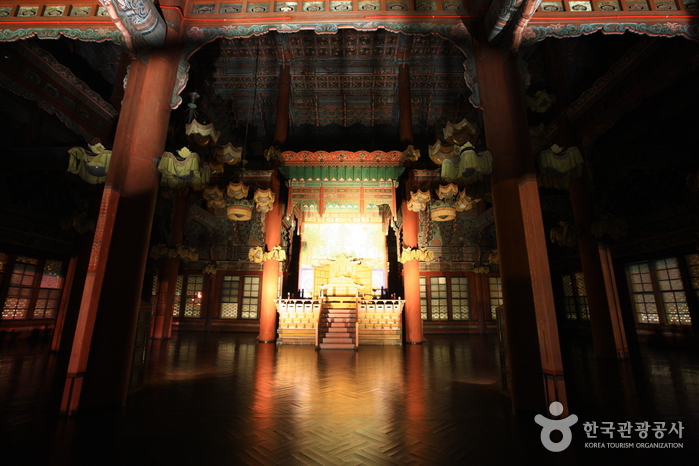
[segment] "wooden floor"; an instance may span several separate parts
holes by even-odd
[[[347,464],[352,465],[422,465],[617,464],[627,460],[642,465],[664,462],[671,464],[697,464],[699,439],[699,358],[694,352],[645,347],[640,365],[601,364],[592,357],[589,345],[583,340],[566,347],[566,366],[571,412],[578,416],[570,447],[558,454],[542,448],[539,428],[530,416],[512,416],[509,400],[500,393],[497,342],[493,336],[430,336],[424,345],[399,347],[360,347],[358,351],[332,350],[316,351],[312,347],[257,344],[252,334],[180,333],[173,340],[153,344],[148,388],[132,396],[124,409],[88,413],[66,420],[55,415],[51,370],[54,356],[48,353],[46,342],[39,339],[0,343],[0,465],[239,465]],[[614,438],[586,439],[583,422],[684,422],[683,438],[667,435],[663,441],[683,443],[683,449],[586,449],[586,442],[642,442],[634,433],[631,441]]]

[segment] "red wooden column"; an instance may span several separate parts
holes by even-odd
[[[627,340],[622,321],[621,313],[611,259],[605,246],[599,243],[590,230],[593,219],[587,176],[583,170],[583,176],[573,180],[569,189],[570,198],[575,221],[582,231],[581,235],[577,238],[588,304],[595,353],[596,357],[627,359],[629,355]],[[559,97],[553,106],[560,115],[573,100],[566,72],[563,54],[559,41],[546,41],[543,48],[545,53],[547,73],[551,75],[555,93]],[[563,145],[568,146],[579,145],[576,135],[567,119],[559,117],[560,138]]]
[[[74,256],[69,261],[59,306],[57,312],[51,346],[51,352],[58,352],[60,349],[61,341],[65,327],[66,317],[70,300],[71,291],[73,286],[78,261],[78,257]]]
[[[423,340],[423,326],[420,305],[419,260],[411,260],[403,263],[403,279],[405,298],[405,306],[404,310],[406,334],[405,341],[411,344],[421,344]],[[398,72],[399,92],[400,140],[402,147],[413,143],[412,124],[412,115],[408,64],[401,64]],[[403,229],[403,248],[418,248],[419,214],[408,209],[404,201],[402,205]],[[402,252],[398,251],[399,257]]]
[[[591,232],[591,226],[593,219],[591,206],[586,202],[589,198],[585,175],[572,181],[569,191],[576,225],[580,226],[581,234],[577,238],[583,272],[595,353],[596,357],[627,359],[629,354],[620,311],[617,305],[616,288],[613,278],[611,259],[604,246],[600,244]]]
[[[274,140],[274,146],[281,147],[286,142],[288,131],[290,92],[291,81],[290,72],[290,65],[287,63],[283,63],[280,68],[279,81],[278,102],[276,112],[276,118]]]
[[[276,339],[276,332],[277,328],[275,299],[279,296],[278,284],[279,276],[279,261],[275,259],[269,259],[264,262],[261,287],[260,312],[260,333],[258,339],[259,343],[273,343]],[[280,245],[281,233],[282,210],[279,193],[280,188],[276,169],[272,174],[271,188],[275,195],[275,201],[272,210],[265,215],[265,243],[268,252],[275,247]]]
[[[486,318],[489,313],[489,302],[486,298],[487,295],[484,290],[487,289],[487,275],[481,274],[473,274],[473,285],[469,288],[475,292],[471,301],[471,318],[477,320],[478,332],[481,334],[486,334]]]
[[[542,216],[528,130],[523,91],[515,56],[504,56],[501,48],[482,44],[477,49],[476,63],[487,145],[493,156],[492,189],[506,321],[507,342],[510,361],[512,402],[514,410],[520,412],[545,412],[551,402],[561,401],[567,413],[567,404],[563,370]]]
[[[151,337],[155,339],[167,339],[171,338],[172,332],[172,322],[177,280],[179,272],[179,264],[180,260],[177,258],[165,258],[161,260],[161,267],[159,271],[156,308],[155,306]],[[172,245],[176,245],[182,243],[187,200],[186,196],[176,196],[175,201],[171,226],[172,232]]]
[[[152,52],[146,57],[132,61],[114,144],[110,168],[106,182],[89,262],[61,407],[63,413],[74,414],[79,406],[122,404],[127,394],[137,319],[141,296],[151,225],[159,182],[159,176],[153,159],[163,154],[170,111],[170,103],[179,61],[179,53],[175,43],[179,33],[168,27],[168,41],[164,48]],[[179,18],[168,14],[170,21],[177,23]]]
[[[421,344],[423,341],[423,329],[420,304],[419,261],[415,259],[407,261],[403,265],[403,278],[405,298],[405,312],[406,342],[412,344]],[[410,211],[407,207],[405,201],[402,205],[403,229],[403,248],[418,248],[419,213]]]

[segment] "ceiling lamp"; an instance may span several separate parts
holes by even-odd
[[[440,185],[437,191],[438,198],[441,200],[447,200],[451,199],[458,194],[458,189],[457,185],[451,183],[447,185]]]
[[[185,125],[185,132],[189,142],[201,147],[214,146],[218,140],[220,133],[215,130],[213,123],[205,124],[201,124],[195,119],[190,123]]]
[[[426,210],[427,203],[431,200],[431,195],[429,191],[423,191],[419,190],[416,192],[410,192],[411,198],[406,205],[408,209],[413,212],[421,212]]]
[[[256,190],[254,195],[254,199],[256,206],[256,211],[264,214],[272,210],[274,203],[275,197],[273,192],[269,189],[261,190],[261,189]]]
[[[470,123],[465,117],[462,121],[455,123],[447,122],[446,126],[443,130],[444,140],[450,144],[462,145],[468,142],[474,143],[478,132],[478,128]]]
[[[235,203],[227,207],[227,216],[230,220],[237,221],[246,221],[251,219],[252,215],[252,203],[247,200],[243,199],[241,200],[235,201]]]
[[[249,191],[249,187],[245,185],[241,182],[237,183],[230,182],[227,188],[227,196],[231,198],[237,199],[239,200],[247,197]]]
[[[216,146],[214,150],[215,158],[218,162],[223,163],[230,165],[236,165],[241,161],[242,157],[242,147],[234,147],[230,142],[225,145],[220,146]]]
[[[428,150],[429,156],[432,161],[438,165],[442,165],[444,160],[448,159],[454,156],[453,149],[454,151],[454,144],[446,143],[438,140],[435,144],[428,146]]]
[[[438,222],[442,222],[454,220],[456,217],[456,210],[454,206],[444,201],[438,200],[432,204],[430,212],[431,219]]]
[[[202,123],[196,120],[198,116],[203,121],[209,119],[204,115],[200,116],[197,110],[197,106],[194,101],[201,96],[196,92],[190,92],[191,101],[188,105],[188,109],[187,118],[185,126],[185,133],[189,142],[201,147],[210,147],[215,146],[218,140],[220,133],[215,130],[213,123]]]
[[[455,202],[454,206],[457,212],[469,211],[473,208],[473,204],[478,201],[473,199],[467,195],[465,190],[460,192],[458,197]]]
[[[203,192],[203,196],[207,201],[207,208],[225,208],[226,206],[224,196],[224,192],[217,186],[210,187],[206,187]]]

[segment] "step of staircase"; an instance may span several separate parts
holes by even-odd
[[[355,348],[355,337],[357,314],[355,301],[353,300],[339,300],[327,302],[324,306],[323,313],[320,319],[319,337],[320,341],[319,346],[322,349],[343,349],[347,350]]]
[[[326,349],[347,350],[354,350],[354,344],[347,344],[325,343],[320,343],[320,345],[319,345],[321,349]]]

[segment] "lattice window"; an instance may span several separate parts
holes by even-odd
[[[10,284],[2,315],[2,319],[26,319],[33,292],[33,286],[37,271],[36,260],[24,257],[18,256],[10,279]]]
[[[491,319],[496,321],[496,308],[503,304],[501,278],[499,277],[492,277],[492,276],[488,278],[490,299]]]
[[[204,275],[189,275],[187,278],[185,301],[184,316],[187,317],[197,318],[201,317],[201,312],[203,293],[203,289]]]
[[[585,285],[583,273],[578,271],[574,273],[573,278],[576,290],[576,300],[579,312],[580,318],[583,320],[589,320],[589,310]]]
[[[258,317],[259,296],[260,278],[259,276],[245,276],[243,284],[242,310],[241,315],[241,319],[257,319]]]
[[[175,297],[173,308],[173,317],[179,317],[180,313],[181,305],[181,298],[183,287],[184,278],[182,274],[177,277]]]
[[[34,319],[48,318],[55,318],[59,305],[65,278],[62,272],[63,264],[61,261],[51,260],[46,260],[44,267],[40,288],[33,314]]]
[[[448,320],[448,305],[447,282],[446,277],[430,277],[430,308],[432,320]]]
[[[221,294],[220,318],[235,319],[238,317],[239,304],[238,302],[239,298],[240,276],[225,275],[223,279]]]
[[[660,322],[651,279],[650,267],[647,263],[630,264],[627,269],[631,285],[632,299],[636,314],[637,321],[640,323],[652,323],[656,324]]]
[[[562,275],[562,279],[564,298],[564,306],[567,319],[574,320],[578,318],[576,309],[574,292],[573,289],[572,277],[569,275]]]
[[[691,285],[697,295],[698,300],[699,298],[699,254],[692,254],[686,256],[686,260],[689,272]]]
[[[689,309],[679,268],[678,262],[676,258],[669,258],[655,261],[655,266],[657,275],[658,287],[661,294],[665,312],[666,323],[671,324],[679,324],[690,325],[691,321]]]
[[[427,320],[428,318],[427,292],[427,288],[426,277],[419,277],[420,289],[421,316],[422,320]]]
[[[586,291],[583,273],[579,271],[570,274],[566,274],[561,277],[563,286],[564,299],[563,299],[566,316],[567,319],[574,320],[589,320],[589,311]]]
[[[468,283],[468,277],[451,277],[451,294],[452,316],[452,320],[466,320],[470,319]]]

